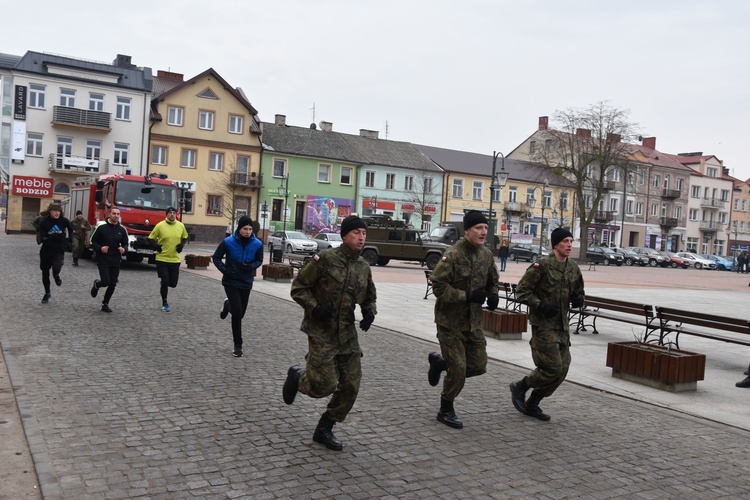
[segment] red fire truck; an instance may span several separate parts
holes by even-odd
[[[124,257],[128,262],[141,262],[146,256],[151,262],[154,257],[154,251],[149,249],[134,249],[133,244],[138,236],[147,236],[158,222],[164,220],[166,208],[173,207],[179,209],[178,188],[163,175],[140,176],[124,174],[111,174],[89,179],[85,184],[71,188],[70,198],[66,200],[64,209],[67,216],[72,219],[76,211],[81,210],[86,218],[93,227],[106,220],[108,208],[117,207],[121,212],[121,224],[129,233],[129,248]]]

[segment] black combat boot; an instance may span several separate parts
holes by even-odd
[[[736,383],[736,387],[745,388],[750,387],[750,376],[749,376],[744,379],[743,380]]]
[[[525,377],[517,382],[513,382],[510,384],[510,388],[512,395],[512,402],[515,408],[520,412],[526,414],[526,405],[525,401],[526,397],[525,395],[529,388]]]
[[[445,361],[439,352],[433,352],[428,355],[428,361],[430,366],[428,372],[428,381],[431,386],[435,386],[438,385],[442,371],[446,370],[447,366]]]
[[[459,429],[463,428],[463,424],[457,417],[454,411],[453,402],[441,398],[441,405],[440,410],[437,414],[437,420],[442,423],[450,427],[454,428]]]
[[[313,436],[313,441],[324,445],[331,450],[340,451],[344,448],[342,444],[332,433],[332,429],[335,424],[334,420],[331,420],[324,414],[321,418],[317,426]]]
[[[529,398],[525,403],[525,414],[543,421],[549,421],[551,418],[551,416],[543,412],[539,406],[539,402],[544,398],[540,394],[533,390]]]
[[[293,403],[298,391],[300,377],[305,372],[300,366],[295,364],[289,368],[287,377],[283,387],[283,399],[286,404],[290,405]]]

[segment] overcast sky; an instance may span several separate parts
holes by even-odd
[[[749,81],[750,3],[744,0],[701,1],[503,0],[166,0],[111,3],[86,0],[38,0],[32,4],[6,5],[0,51],[17,55],[34,50],[111,63],[118,53],[132,55],[133,64],[183,73],[187,80],[211,66],[233,86],[241,87],[264,121],[273,121],[275,114],[285,114],[289,125],[308,126],[323,120],[332,122],[335,131],[356,134],[361,128],[379,131],[382,137],[397,140],[491,155],[496,150],[507,154],[535,130],[539,116],[549,115],[554,126],[554,111],[585,107],[601,100],[626,110],[642,135],[657,137],[657,149],[670,153],[697,151],[715,155],[740,179],[750,178],[750,162],[745,157]]]

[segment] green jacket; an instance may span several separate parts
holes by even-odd
[[[530,323],[544,329],[560,330],[564,332],[569,332],[568,314],[570,307],[570,294],[574,291],[584,296],[584,281],[579,267],[572,259],[568,259],[564,262],[558,262],[553,254],[541,259],[529,267],[516,288],[516,298],[528,306],[529,310]],[[557,305],[560,309],[560,313],[551,318],[545,318],[538,309],[542,302]]]
[[[76,237],[85,239],[87,232],[91,230],[90,223],[84,218],[79,219],[75,218],[70,221],[73,229],[74,235]]]
[[[492,253],[484,246],[478,248],[462,238],[447,250],[431,275],[436,302],[435,309],[435,323],[444,327],[460,331],[469,331],[481,328],[482,304],[466,302],[467,294],[476,289],[483,288],[489,295],[498,293],[499,274]]]
[[[315,255],[311,261],[303,267],[292,283],[291,297],[304,308],[305,313],[300,329],[314,339],[342,347],[344,352],[360,352],[355,321],[355,308],[358,303],[361,309],[369,308],[377,315],[376,302],[376,291],[369,265],[358,253],[343,244],[336,248],[325,250]],[[313,317],[312,312],[318,304],[332,307],[337,311],[329,322],[322,322]]]

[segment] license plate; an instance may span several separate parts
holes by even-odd
[[[150,249],[140,249],[140,248],[135,250],[137,254],[142,254],[151,255],[155,253],[155,251]]]

